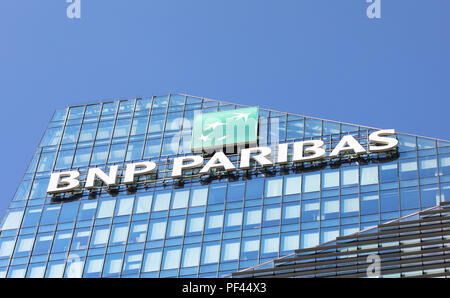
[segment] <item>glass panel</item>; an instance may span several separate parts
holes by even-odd
[[[266,180],[265,195],[266,197],[270,197],[281,196],[282,194],[282,178],[271,178]]]
[[[339,170],[334,170],[330,171],[323,171],[322,174],[322,187],[325,188],[330,188],[339,187]]]
[[[308,192],[312,192],[319,191],[320,189],[320,174],[313,173],[309,173],[304,175],[303,188],[303,192],[307,193]]]
[[[190,206],[192,207],[201,206],[205,205],[207,200],[208,194],[208,187],[203,187],[201,188],[196,188],[192,189],[191,201]]]
[[[201,248],[198,244],[194,246],[185,246],[183,252],[183,256],[182,267],[194,267],[198,266],[200,262],[200,258]]]
[[[357,185],[359,182],[358,168],[344,168],[340,171],[342,171],[342,181],[341,181],[343,186]]]
[[[156,193],[155,202],[154,201],[153,211],[164,211],[169,209],[171,194],[170,192],[158,192],[160,193]]]
[[[302,202],[302,222],[315,221],[319,219],[319,213],[320,205],[318,200],[313,200],[311,201],[306,201]]]
[[[165,219],[163,220],[152,220],[150,223],[149,229],[148,240],[157,240],[162,239],[165,237],[166,225],[166,221]]]
[[[378,166],[376,165],[372,166],[365,166],[361,167],[361,185],[368,185],[375,184],[379,183],[378,178]]]
[[[145,254],[143,268],[143,272],[159,271],[160,267],[162,254],[160,250],[150,250],[152,251],[147,251]]]
[[[169,248],[165,250],[164,254],[163,265],[162,269],[165,270],[178,268],[180,263],[181,252],[181,248]]]
[[[287,176],[283,179],[285,179],[284,190],[284,195],[288,195],[301,193],[301,181],[302,177],[299,175],[295,175],[297,176]]]
[[[137,214],[145,213],[149,213],[151,208],[152,200],[153,196],[151,194],[147,194],[143,193],[145,194],[137,194],[136,199],[135,209],[134,213]]]

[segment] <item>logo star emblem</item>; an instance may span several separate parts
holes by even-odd
[[[232,118],[238,120],[242,119],[245,119],[245,123],[246,121],[247,123],[248,117],[251,113],[234,113],[234,115],[237,115]]]
[[[219,126],[223,126],[224,124],[224,123],[217,121],[215,122],[210,124],[204,129],[206,130],[213,129],[213,130],[217,128]]]
[[[201,133],[200,139],[204,142],[209,140],[209,136],[207,134],[206,136],[202,134]]]

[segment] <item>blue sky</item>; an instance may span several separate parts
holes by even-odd
[[[382,14],[379,20],[368,19],[366,15],[367,4],[365,0],[133,0],[81,0],[81,19],[67,19],[65,0],[40,1],[30,0],[5,0],[0,2],[0,117],[2,144],[0,148],[1,170],[0,215],[4,211],[13,195],[54,110],[70,105],[112,99],[157,95],[178,92],[317,117],[383,128],[394,128],[398,131],[450,140],[447,117],[449,102],[448,89],[450,62],[449,20],[450,2],[446,0],[382,0]]]

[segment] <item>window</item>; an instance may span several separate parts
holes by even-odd
[[[281,214],[281,207],[278,205],[274,205],[276,206],[272,206],[264,207],[264,213],[263,222],[265,226],[270,225],[278,225],[280,224]]]
[[[302,222],[315,221],[319,219],[319,210],[320,206],[318,200],[313,200],[311,201],[303,201],[302,204]]]
[[[135,243],[140,243],[145,241],[147,232],[147,226],[148,226],[146,221],[142,222],[134,222],[131,224],[130,231],[128,238],[128,244]]]
[[[95,278],[100,277],[103,267],[103,256],[96,256],[92,257],[88,257],[86,261],[85,270],[83,277],[91,278]]]
[[[62,131],[63,127],[55,127],[51,128],[48,128],[43,138],[42,139],[40,146],[44,147],[45,146],[54,146],[58,144],[62,134]]]
[[[145,213],[149,213],[151,208],[152,200],[153,196],[150,194],[137,194],[136,198],[135,209],[134,213],[137,214]]]
[[[319,244],[319,234],[317,230],[308,230],[306,231],[302,231],[301,234],[301,248],[308,248],[313,247]]]
[[[216,263],[219,261],[220,251],[220,244],[216,242],[212,242],[214,243],[210,243],[204,244],[203,248],[202,259],[202,264],[209,264]]]
[[[152,115],[150,121],[149,130],[148,128],[148,133],[162,132],[164,127],[165,118],[165,114],[162,114],[158,115]]]
[[[137,142],[129,143],[128,145],[126,157],[126,161],[129,161],[140,160],[142,155],[143,147],[144,144],[143,141],[141,142]]]
[[[128,237],[128,229],[129,231],[128,223],[124,224],[120,224],[114,225],[113,224],[112,229],[110,241],[110,245],[120,245],[125,244]]]
[[[63,169],[67,169],[71,167],[72,166],[73,156],[75,150],[62,150],[64,151],[59,151],[58,158],[56,162],[55,169],[59,170]]]
[[[17,244],[14,255],[14,258],[23,257],[28,256],[31,252],[33,248],[34,240],[35,240],[34,235],[28,235],[26,236],[20,236],[18,239]]]
[[[391,162],[393,163],[389,163],[380,165],[380,182],[382,183],[396,181],[398,180],[398,173],[397,175],[398,170],[397,166],[397,162]]]
[[[7,257],[11,256],[12,253],[14,248],[15,242],[15,240],[5,239],[0,239],[0,257]]]
[[[311,119],[305,119],[305,138],[308,138],[316,136],[321,136],[322,132],[322,122],[321,120]]]
[[[146,141],[145,151],[144,154],[144,158],[147,158],[158,157],[160,153],[161,145],[161,138],[157,138],[159,139],[150,139]]]
[[[260,242],[259,238],[253,237],[254,238],[249,238],[243,239],[241,258],[245,260],[248,259],[256,259],[258,256]]]
[[[62,208],[59,219],[59,223],[62,223],[75,221],[75,217],[76,217],[79,205],[79,202],[75,201],[76,202],[67,202],[63,204],[62,203]]]
[[[284,187],[284,195],[289,195],[301,193],[301,181],[302,177],[299,175],[295,175],[297,176],[287,176],[283,179],[285,180]]]
[[[36,236],[36,240],[33,251],[33,255],[37,255],[48,254],[50,251],[50,247],[53,240],[53,233],[41,233]]]
[[[225,226],[226,228],[230,228],[234,229],[239,228],[242,224],[242,211],[228,211],[226,215]]]
[[[116,126],[114,132],[114,138],[124,137],[128,136],[128,134],[130,129],[131,119],[129,118],[127,119],[118,119],[116,123]]]
[[[100,206],[98,209],[96,218],[105,218],[112,217],[113,215],[114,210],[116,201],[114,200],[116,199],[108,199],[104,200],[100,200]]]
[[[322,199],[322,219],[326,220],[339,218],[339,212],[340,208],[339,203],[339,198],[337,197],[333,197],[331,198],[326,198]]]
[[[440,175],[450,175],[450,156],[440,156],[439,159],[439,165]]]
[[[264,188],[264,179],[258,179],[254,180],[249,180],[247,181],[246,194],[246,199],[251,199],[262,198],[262,191]]]
[[[185,223],[186,221],[184,217],[182,218],[170,218],[169,221],[168,233],[168,237],[179,237],[184,235],[185,227]]]
[[[208,204],[217,204],[222,203],[225,201],[227,186],[226,184],[219,184],[215,185],[213,184],[210,186],[211,190],[209,191]]]
[[[48,263],[45,277],[48,278],[62,278],[65,266],[65,261],[54,261]]]
[[[302,139],[303,137],[303,120],[301,121],[288,121],[287,124],[287,135],[286,137],[288,140],[293,139]]]
[[[162,219],[158,220],[152,220],[150,223],[148,238],[148,240],[159,240],[164,238],[166,229],[166,221],[165,219]]]
[[[39,163],[37,170],[37,172],[51,171],[52,170],[54,161],[56,156],[56,152],[50,152],[48,153],[42,153],[40,158]]]
[[[282,211],[283,217],[283,223],[286,224],[298,223],[299,222],[300,214],[300,203],[289,203],[283,205],[283,213]]]
[[[277,255],[279,250],[279,238],[278,236],[270,235],[268,236],[264,236],[262,239],[262,254],[266,254],[267,258],[268,257],[267,254],[273,255]]]
[[[399,146],[400,152],[402,152],[414,150],[416,149],[416,137],[412,136],[402,135],[398,135],[397,137],[399,141]]]
[[[437,161],[435,157],[429,157],[425,158],[421,158],[419,161],[419,173],[420,177],[431,177],[438,176],[437,169]]]
[[[338,227],[334,227],[332,228],[322,228],[321,231],[321,242],[323,243],[335,240],[339,235],[339,229]]]
[[[419,191],[417,187],[413,187],[411,188],[404,188],[400,189],[400,199],[401,209],[413,209],[418,208],[420,207],[419,196]]]
[[[23,215],[24,211],[22,210],[17,210],[13,211],[9,210],[5,216],[3,220],[3,222],[1,230],[3,230],[18,229],[20,225]]]
[[[97,123],[84,123],[81,130],[79,138],[79,142],[82,142],[93,141],[95,137],[97,127]]]
[[[201,206],[205,205],[207,200],[208,194],[208,187],[204,187],[200,188],[193,188],[191,192],[192,192],[191,201],[190,206],[193,207]]]
[[[237,201],[241,201],[244,199],[245,189],[245,183],[231,183],[228,185],[228,189],[227,200],[229,202]]]
[[[398,211],[399,209],[399,202],[398,191],[396,190],[391,190],[387,191],[381,191],[380,196],[380,198],[381,212]]]
[[[404,160],[400,161],[400,179],[403,180],[413,179],[417,179],[417,162],[414,158],[409,160]]]
[[[164,211],[169,209],[171,194],[170,192],[157,192],[153,208],[153,211]]]
[[[30,207],[26,209],[26,211],[25,216],[22,225],[22,227],[28,227],[37,226],[38,223],[40,219],[42,211],[42,207]],[[11,220],[15,223],[20,222],[21,218],[18,217],[19,214],[15,214]],[[6,218],[5,223],[7,222],[9,214],[8,214]],[[3,231],[6,228],[2,227]],[[9,222],[8,225],[10,225]]]
[[[92,241],[91,242],[90,247],[94,248],[106,246],[108,242],[110,233],[110,227],[108,226],[102,226],[98,227],[95,227],[93,233]]]
[[[340,199],[342,200],[341,207],[342,216],[358,216],[359,210],[359,199],[358,197],[350,196],[344,196]]]
[[[421,206],[424,207],[430,207],[438,205],[440,202],[440,198],[438,190],[439,189],[435,186],[429,186],[425,187],[421,187]]]
[[[330,188],[339,187],[339,170],[330,170],[328,171],[323,171],[322,174],[322,188]]]
[[[91,165],[102,164],[106,163],[106,161],[108,154],[108,146],[95,146],[93,150],[91,162]]]
[[[46,264],[44,263],[41,263],[37,264],[30,264],[28,268],[27,276],[25,277],[30,278],[43,278],[44,276]]]
[[[288,233],[282,234],[281,239],[281,251],[291,251],[295,250],[299,248],[299,237],[300,239],[298,232],[294,232],[292,233]]]
[[[148,119],[147,117],[141,117],[137,118],[134,118],[131,130],[131,135],[138,135],[145,134],[146,132],[146,130]]]
[[[173,195],[172,205],[172,209],[174,209],[187,208],[189,197],[189,190],[174,190]]]
[[[134,274],[139,273],[141,265],[142,257],[142,253],[140,252],[127,252],[125,256],[125,260],[122,274]]]
[[[250,209],[246,209],[245,212],[245,217],[244,221],[245,223],[245,227],[248,228],[259,226],[261,223],[262,213],[261,208],[254,208]]]
[[[133,196],[129,197],[123,197],[118,200],[118,205],[116,209],[116,213],[115,216],[119,216],[130,215],[132,211],[133,208],[134,198]]]
[[[361,215],[374,214],[380,213],[379,212],[379,197],[377,192],[373,192],[371,193],[366,193],[361,195]]]
[[[281,196],[282,194],[282,178],[269,178],[271,179],[266,179],[265,196],[266,197],[272,197]]]
[[[303,191],[304,193],[320,191],[320,174],[310,173],[304,175],[303,187]]]
[[[181,254],[181,249],[179,248],[167,248],[164,253],[163,266],[163,270],[175,269],[179,267]]]
[[[95,216],[95,214],[97,209],[98,201],[85,201],[81,203],[80,209],[78,217],[78,220],[92,220]]]
[[[182,267],[186,268],[187,267],[195,267],[199,265],[201,249],[202,248],[198,245],[192,245],[188,246],[185,246],[183,252],[183,256]]]
[[[223,224],[223,214],[221,213],[209,213],[208,215],[207,213],[206,225],[205,229],[207,230],[204,232],[211,233],[220,232],[221,229]]]
[[[359,183],[358,170],[357,168],[343,168],[341,169],[342,173],[342,180],[341,182],[343,186],[347,186],[356,185]]]
[[[142,272],[148,272],[157,271],[160,269],[161,261],[162,254],[160,249],[156,250],[150,250],[145,252],[144,261],[142,270],[144,271]]]
[[[187,234],[189,235],[198,234],[200,235],[203,230],[204,222],[204,218],[203,214],[199,215],[191,215],[188,220]]]
[[[239,260],[240,244],[239,240],[227,240],[229,241],[224,241],[222,245],[222,256],[221,260],[224,262],[229,261]]]
[[[111,145],[110,153],[108,161],[110,163],[119,162],[123,162],[125,157],[126,149],[126,143],[121,143],[123,144],[115,144]]]
[[[90,228],[81,228],[83,229],[79,229],[75,230],[73,239],[72,241],[71,250],[81,250],[86,249],[89,242],[89,240],[91,232]]]
[[[62,232],[57,232],[55,236],[54,241],[52,248],[52,253],[67,252],[69,249],[72,238],[72,231],[60,231]]]
[[[75,157],[72,167],[79,167],[88,166],[91,155],[91,149],[90,147],[88,148],[79,148],[76,150]]]
[[[123,255],[121,254],[110,254],[106,256],[105,264],[103,274],[103,276],[107,277],[110,276],[118,276],[120,273],[122,269],[122,261]]]
[[[379,182],[378,179],[378,166],[376,165],[372,166],[365,166],[361,167],[361,185],[367,185],[376,184]]]
[[[62,144],[75,143],[77,140],[80,128],[80,126],[78,125],[68,125],[70,126],[66,126],[64,134],[61,142]]]
[[[30,195],[30,199],[38,198],[42,198],[46,196],[47,195],[46,192],[48,186],[49,180],[50,179],[38,179],[34,180]]]

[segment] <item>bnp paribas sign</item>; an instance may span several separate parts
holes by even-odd
[[[221,148],[229,149],[229,153],[233,150],[235,146],[251,146],[257,144],[258,136],[258,107],[252,107],[235,110],[230,110],[221,112],[200,114],[195,117],[193,127],[191,146],[192,152],[210,152]]]
[[[258,107],[253,107],[214,113],[199,114],[194,119],[191,145],[192,155],[174,157],[170,178],[177,179],[189,178],[194,173],[201,176],[221,172],[231,172],[239,170],[249,170],[255,167],[265,168],[280,165],[286,166],[317,162],[340,160],[343,156],[350,157],[388,152],[397,150],[398,143],[394,129],[379,130],[370,134],[364,147],[350,134],[343,136],[333,149],[327,152],[325,144],[322,140],[307,140],[281,144],[272,144],[271,147],[265,146],[258,142]],[[154,161],[146,160],[127,164],[122,171],[124,176],[118,177],[119,165],[111,165],[107,172],[100,168],[91,168],[87,170],[85,181],[80,181],[81,172],[75,170],[52,173],[49,182],[47,193],[54,194],[77,191],[83,188],[91,190],[104,186],[109,187],[114,187],[120,184],[135,185],[141,176],[157,178],[158,166]],[[235,153],[239,152],[238,161],[234,163],[229,159],[229,153]]]

